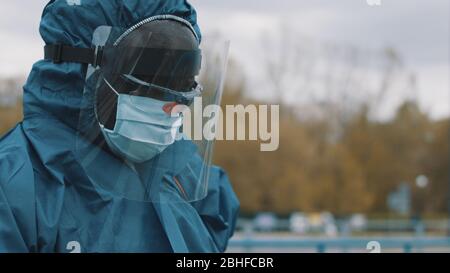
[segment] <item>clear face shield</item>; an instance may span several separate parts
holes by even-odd
[[[147,30],[144,25],[152,20],[147,20],[129,29],[122,29],[106,26],[99,27],[94,34],[92,43],[96,50],[96,56],[102,59],[88,66],[76,141],[76,155],[82,167],[99,193],[110,194],[128,199],[145,202],[191,202],[200,200],[206,197],[210,172],[214,139],[210,137],[193,138],[192,128],[199,126],[203,127],[205,119],[201,110],[210,105],[220,105],[227,62],[229,43],[220,39],[205,37],[199,47],[182,42],[188,38],[171,36],[171,39],[182,41],[171,43],[161,39],[159,34]]]

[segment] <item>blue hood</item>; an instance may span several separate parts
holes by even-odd
[[[178,16],[190,22],[200,38],[200,31],[196,22],[196,12],[186,0],[73,0],[55,0],[49,2],[43,12],[40,28],[40,33],[46,44],[61,44],[90,49],[94,31],[100,26],[104,25],[120,27],[126,29],[151,16],[167,14]],[[42,60],[35,64],[24,88],[24,120],[35,117],[57,119],[72,128],[76,129],[79,117],[85,78],[86,65],[74,63],[67,63],[55,64],[47,60]]]

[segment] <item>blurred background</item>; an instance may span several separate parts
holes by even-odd
[[[377,1],[355,0],[340,1],[310,0],[233,0],[221,1],[191,0],[198,12],[200,26],[205,36],[219,35],[231,41],[230,61],[222,104],[279,104],[281,109],[280,124],[280,148],[274,152],[260,152],[260,143],[253,141],[216,142],[214,161],[228,172],[241,203],[241,213],[236,233],[228,248],[230,252],[361,252],[378,251],[409,252],[450,251],[450,216],[449,139],[450,127],[449,56],[449,34],[450,2],[443,0],[422,1],[418,0]],[[38,25],[45,0],[3,1],[0,15],[0,85],[0,137],[22,119],[22,87],[33,63],[42,58],[43,45],[38,32]]]

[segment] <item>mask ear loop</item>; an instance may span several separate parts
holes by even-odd
[[[96,119],[97,120],[99,125],[101,129],[106,130],[110,130],[106,128],[104,124],[101,123],[98,115],[97,100],[98,100],[97,96],[97,92],[95,96],[96,96],[94,106],[94,111]],[[118,98],[119,94],[112,86],[104,77],[102,77],[103,81],[108,87],[108,89],[112,90],[117,96]]]
[[[106,80],[103,76],[103,81],[106,83],[110,90],[111,90],[118,96],[120,95],[119,92],[116,91],[114,87],[110,84],[108,80]]]

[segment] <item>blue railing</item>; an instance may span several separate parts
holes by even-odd
[[[345,238],[270,238],[241,237],[232,239],[229,244],[229,249],[233,252],[257,252],[263,249],[269,250],[272,252],[283,252],[302,251],[323,253],[331,250],[341,252],[351,252],[355,251],[362,252],[369,252],[368,242],[374,242],[379,245],[381,252],[393,250],[402,251],[406,253],[413,252],[420,252],[425,250],[433,252],[450,251],[450,237],[359,237],[355,238],[351,237]]]

